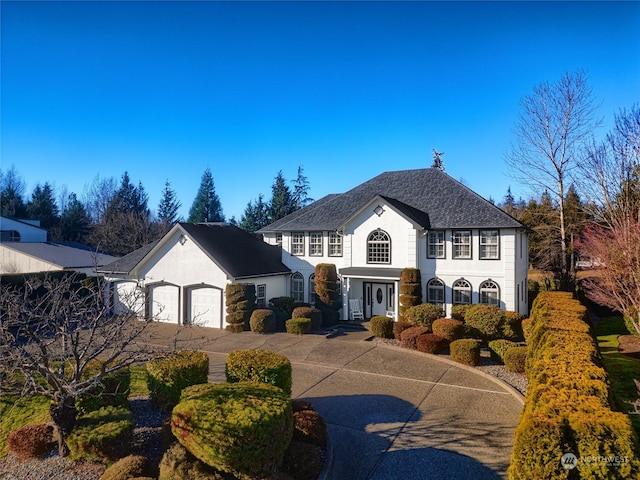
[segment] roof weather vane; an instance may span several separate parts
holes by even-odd
[[[441,157],[446,153],[444,152],[437,152],[435,148],[433,150],[432,148],[433,156],[433,163],[431,167],[432,168],[436,168],[440,170],[444,171],[444,167],[443,162]]]

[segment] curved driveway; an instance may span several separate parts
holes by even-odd
[[[299,336],[282,333],[259,335],[249,332],[234,334],[212,329],[193,327],[181,333],[185,339],[183,348],[196,348],[208,352],[210,359],[210,381],[225,382],[224,365],[227,352],[241,348],[261,348],[278,352],[289,358],[293,368],[293,397],[310,401],[326,420],[333,449],[334,465],[328,478],[337,480],[428,479],[488,479],[505,478],[513,443],[513,436],[523,401],[498,382],[476,370],[416,352],[366,341],[369,332],[346,332],[339,330],[330,333]],[[172,338],[175,326],[154,324],[155,339]]]

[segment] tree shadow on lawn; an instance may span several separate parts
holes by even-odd
[[[411,479],[463,479],[492,480],[505,477],[513,441],[513,429],[491,423],[452,416],[440,418],[428,414],[424,415],[411,403],[390,395],[332,396],[306,398],[323,417],[327,423],[334,459],[332,471],[328,478],[348,478],[352,480],[363,480],[396,478]],[[484,459],[482,462],[470,455]]]

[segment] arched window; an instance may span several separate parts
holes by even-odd
[[[390,263],[390,238],[388,234],[381,230],[376,230],[369,235],[367,241],[367,263],[382,264],[386,264]]]
[[[467,280],[463,279],[457,279],[453,284],[453,304],[471,304],[471,285]]]
[[[485,280],[480,286],[480,303],[499,306],[500,304],[500,296],[499,287],[497,283],[491,280]]]
[[[310,275],[309,280],[309,304],[314,305],[316,300],[315,287],[315,273],[314,273]]]
[[[444,283],[440,280],[436,278],[433,278],[427,282],[427,303],[431,303],[443,306],[445,302],[445,294]]]
[[[295,272],[291,278],[291,295],[295,302],[304,302],[304,279],[303,275],[299,272]]]

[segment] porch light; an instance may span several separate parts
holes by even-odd
[[[179,238],[179,242],[182,246],[183,245],[186,243],[187,239],[185,235],[183,233]]]

